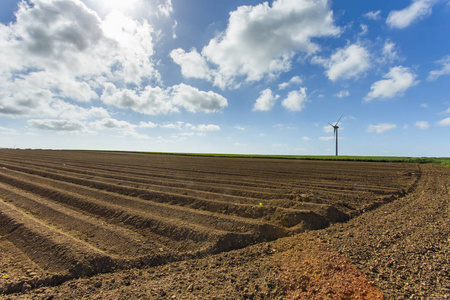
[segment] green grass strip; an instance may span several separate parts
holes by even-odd
[[[414,157],[392,156],[330,156],[302,155],[271,155],[249,154],[230,154],[208,153],[189,153],[167,152],[131,152],[134,153],[163,154],[170,155],[210,157],[219,157],[242,158],[256,158],[279,159],[315,160],[338,161],[352,161],[375,162],[391,162],[414,163],[435,163],[450,166],[450,157]]]

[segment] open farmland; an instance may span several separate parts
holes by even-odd
[[[199,258],[285,237],[313,229],[323,229],[334,223],[343,222],[414,192],[422,175],[419,164],[290,160],[177,156],[173,155],[79,151],[0,150],[0,237],[2,288],[4,293],[25,291],[33,287],[57,285],[73,278],[121,270],[139,269]]]

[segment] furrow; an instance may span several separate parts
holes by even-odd
[[[0,196],[3,200],[12,204],[26,213],[35,217],[41,220],[50,227],[56,230],[60,230],[70,235],[75,238],[89,243],[109,254],[125,256],[136,256],[143,255],[152,251],[156,251],[161,248],[166,248],[166,245],[157,242],[153,239],[149,239],[128,229],[111,224],[106,223],[96,218],[91,217],[64,206],[41,197],[32,197],[32,194],[23,192],[5,184],[0,183]]]
[[[97,249],[88,244],[75,239],[46,225],[34,217],[19,211],[13,206],[0,199],[0,233],[22,251],[45,271],[50,273],[78,275],[81,273],[86,274],[93,272],[109,271],[114,264],[113,259]],[[104,269],[93,269],[98,267],[98,263],[104,263]]]
[[[281,181],[276,184],[277,185],[262,179],[265,177],[259,177],[243,175],[233,180],[229,179],[230,176],[225,173],[218,173],[213,176],[210,174],[207,176],[200,176],[194,172],[194,175],[188,170],[181,170],[175,173],[171,173],[165,170],[168,168],[162,168],[155,166],[149,166],[143,162],[135,166],[130,164],[122,167],[123,168],[116,166],[114,167],[107,163],[102,163],[98,161],[92,161],[87,165],[85,160],[80,162],[76,161],[72,163],[66,162],[67,165],[72,164],[80,167],[88,165],[89,167],[97,170],[101,170],[106,172],[127,174],[131,176],[150,177],[168,181],[192,182],[209,183],[230,185],[235,186],[240,186],[258,188],[272,188],[276,189],[287,186]],[[42,161],[45,163],[51,163],[51,161]],[[12,161],[17,161],[17,159],[13,157]]]
[[[77,167],[58,167],[47,164],[39,164],[27,162],[26,163],[14,162],[3,163],[2,166],[7,168],[30,172],[42,171],[51,174],[55,174],[87,179],[93,178],[104,183],[118,184],[122,186],[139,187],[145,186],[148,189],[159,192],[165,192],[182,195],[186,194],[207,199],[226,200],[227,202],[246,203],[251,203],[258,204],[260,199],[271,199],[279,197],[286,193],[287,189],[267,189],[267,192],[256,191],[248,188],[240,189],[233,185],[222,185],[216,184],[213,186],[186,180],[182,181],[178,181],[157,180],[148,175],[145,177],[137,177],[133,175],[128,176],[124,175],[120,172],[92,171],[94,168],[89,168],[90,171],[81,169]]]
[[[84,197],[91,197],[112,203],[116,203],[122,206],[126,201],[126,205],[144,212],[149,212],[167,216],[189,222],[197,223],[202,222],[211,227],[240,232],[243,230],[250,231],[255,230],[259,232],[260,222],[251,220],[256,219],[265,218],[283,226],[287,224],[291,227],[296,225],[294,220],[301,222],[305,211],[297,211],[268,206],[254,205],[230,203],[218,201],[158,192],[145,189],[139,189],[104,183],[99,181],[80,179],[36,170],[26,169],[19,167],[12,167],[18,172],[24,172],[30,176],[40,176],[38,177],[31,177],[30,180],[59,180],[51,183],[53,187],[58,185],[60,189],[68,190],[76,188],[76,192],[80,194]],[[124,197],[120,197],[115,194],[127,195]],[[184,208],[181,205],[189,207]]]
[[[141,229],[147,228],[154,233],[178,240],[209,241],[217,239],[226,234],[226,231],[252,235],[257,240],[262,238],[273,239],[285,235],[284,229],[263,222],[205,212],[179,207],[135,199],[131,197],[120,196],[116,194],[73,185],[69,183],[53,181],[33,175],[19,173],[13,174],[18,171],[11,171],[10,175],[0,174],[0,179],[7,183],[51,199],[77,208],[94,215]]]

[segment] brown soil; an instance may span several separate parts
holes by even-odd
[[[148,154],[75,151],[0,150],[0,294],[0,298],[65,299],[70,298],[99,299],[149,298],[165,299],[382,299],[380,289],[386,297],[433,297],[440,299],[450,294],[448,277],[449,243],[448,209],[449,191],[449,169],[437,166],[381,163],[302,161],[265,159],[211,158]]]

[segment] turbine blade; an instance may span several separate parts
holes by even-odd
[[[328,122],[329,125],[333,127],[335,126],[333,125],[332,124]]]
[[[336,123],[335,126],[337,126],[337,125],[341,119],[343,115],[341,115],[341,116]]]

